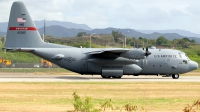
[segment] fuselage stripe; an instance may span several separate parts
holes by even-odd
[[[33,30],[34,31],[38,29],[35,27],[9,27],[9,30]]]

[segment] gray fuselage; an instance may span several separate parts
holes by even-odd
[[[101,57],[96,57],[95,55],[89,54],[87,53],[93,51],[100,50],[102,49],[88,48],[79,48],[70,47],[66,48],[36,48],[34,52],[32,52],[32,53],[48,60],[54,63],[63,68],[82,74],[102,74],[102,70],[110,70],[114,72],[118,72],[122,71],[124,75],[147,75],[168,74],[179,74],[188,72],[193,70],[197,68],[198,66],[197,62],[192,61],[187,57],[185,53],[177,50],[167,49],[150,49],[148,50],[152,53],[145,59],[136,60],[134,59],[129,59],[118,56],[108,56],[107,58]],[[55,59],[51,58],[58,54],[63,54],[61,55],[65,56],[58,60],[53,60]]]

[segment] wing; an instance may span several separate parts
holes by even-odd
[[[122,49],[118,48],[120,49],[104,49],[92,51],[90,52],[86,52],[86,54],[102,54],[106,52],[115,53],[123,53],[129,51],[129,49]]]
[[[147,50],[139,49],[130,49],[114,48],[110,48],[108,49],[97,49],[90,52],[87,52],[85,53],[91,55],[91,59],[93,57],[116,57],[114,58],[118,57],[122,57],[130,59],[146,59],[144,58],[151,54],[152,53],[148,51],[148,48]]]
[[[120,57],[118,56],[122,53],[124,53],[130,50],[128,49],[114,48],[110,48],[108,49],[99,49],[89,52],[84,53],[90,55],[91,55],[95,57]]]

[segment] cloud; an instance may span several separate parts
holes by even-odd
[[[167,0],[124,0],[126,1],[118,0],[41,0],[20,0],[24,2],[29,12],[33,18],[33,20],[43,20],[44,18],[47,20],[55,20],[72,22],[82,24],[86,24],[93,28],[99,28],[112,27],[123,28],[142,29],[149,30],[178,29],[188,30],[194,32],[200,31],[200,22],[199,24],[200,16],[200,0],[178,0],[174,1],[170,0],[166,1]],[[9,14],[10,8],[12,4],[15,0],[0,0],[0,7],[4,10],[0,10],[0,22],[8,21]]]
[[[187,7],[186,10],[192,14],[197,15],[199,16],[200,14],[200,3],[196,3],[198,4],[192,4]]]

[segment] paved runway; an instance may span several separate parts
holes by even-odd
[[[54,74],[48,75],[42,75],[27,73],[29,74],[21,73],[8,73],[2,74],[1,72],[0,77],[0,82],[200,82],[200,76],[180,76],[180,78],[178,79],[172,79],[171,77],[153,76],[124,76],[120,79],[102,79],[100,75],[93,75],[95,76],[87,75],[52,75]]]

